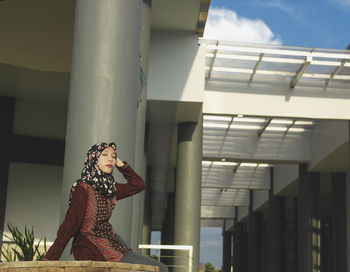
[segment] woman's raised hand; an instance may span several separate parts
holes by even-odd
[[[124,165],[123,161],[121,161],[118,157],[116,161],[116,166],[119,167],[123,167]]]

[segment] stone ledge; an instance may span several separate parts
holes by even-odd
[[[159,272],[159,267],[146,265],[123,263],[106,262],[88,261],[25,261],[21,262],[12,262],[0,263],[0,271],[3,272],[69,272],[81,272],[85,271],[90,272],[123,272],[140,271],[155,272]]]

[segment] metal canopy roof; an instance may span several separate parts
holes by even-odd
[[[296,149],[294,144],[310,138],[312,130],[318,125],[318,121],[303,119],[233,116],[203,115],[203,150],[202,173],[202,183],[201,218],[223,219],[234,218],[234,206],[249,206],[249,190],[268,190],[270,186],[270,167],[275,166],[271,163],[283,163],[285,159],[283,154],[289,154],[291,149]],[[258,160],[256,154],[260,155]]]
[[[280,83],[288,84],[290,88],[294,88],[299,84],[305,85],[320,86],[326,88],[332,85],[332,87],[341,86],[345,83],[350,83],[350,50],[339,50],[293,47],[270,45],[239,43],[226,41],[206,40],[202,39],[199,43],[206,44],[206,81],[247,81],[248,83],[257,82],[268,82],[273,84]]]
[[[236,115],[207,115],[203,115],[203,142],[201,219],[206,222],[235,217],[235,206],[249,206],[249,190],[268,190],[270,186],[270,167],[280,163],[297,163],[309,161],[311,157],[310,142],[313,129],[318,125],[318,121],[307,119],[240,116]],[[242,82],[253,90],[262,86],[278,91],[288,89],[313,90],[317,89],[328,92],[349,92],[350,74],[350,50],[337,50],[240,43],[234,42],[199,39],[199,43],[206,45],[206,59],[205,68],[206,86],[210,86],[213,91],[216,87],[219,91],[229,86],[243,86]]]
[[[203,115],[203,160],[219,160],[224,159],[233,161],[259,160],[260,162],[267,161],[276,161],[287,160],[292,161],[290,154],[292,150],[295,151],[297,147],[293,143],[297,144],[299,149],[304,149],[304,147],[300,146],[301,140],[309,135],[318,122],[310,120],[277,118],[226,116]]]

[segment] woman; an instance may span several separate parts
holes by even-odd
[[[159,266],[162,272],[168,270],[165,265],[147,257],[135,254],[116,233],[108,221],[111,216],[116,204],[116,201],[135,194],[145,189],[145,182],[137,174],[126,162],[122,162],[117,156],[116,147],[114,143],[99,143],[91,147],[88,152],[80,178],[72,186],[69,198],[69,206],[64,220],[57,233],[57,238],[42,260],[58,260],[69,240],[74,236],[71,252],[74,256],[76,260],[88,260],[101,261],[124,262]],[[115,166],[123,175],[128,183],[122,184],[115,182],[112,173]]]

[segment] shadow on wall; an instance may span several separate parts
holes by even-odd
[[[0,95],[15,97],[20,99],[29,100],[54,104],[67,104],[68,98],[70,73],[62,72],[49,72],[30,69],[6,64],[0,64]]]

